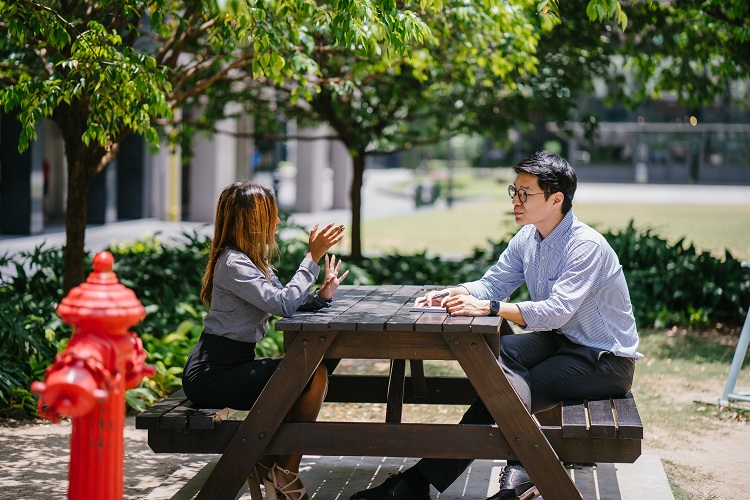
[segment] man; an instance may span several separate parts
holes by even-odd
[[[600,399],[624,395],[631,387],[639,342],[628,289],[618,257],[601,234],[576,219],[571,209],[577,183],[576,173],[564,157],[540,150],[515,166],[516,181],[507,189],[513,204],[515,221],[522,226],[497,261],[480,280],[426,294],[424,305],[443,305],[452,316],[500,316],[519,325],[529,333],[501,337],[499,361],[515,391],[532,414],[551,408],[563,400]],[[442,493],[470,466],[471,460],[453,459],[423,459],[403,473],[390,476],[382,485],[353,494],[350,500],[429,500],[430,483]],[[487,500],[533,499],[538,493],[521,463],[509,461],[500,476],[500,490]],[[463,416],[461,424],[493,424],[494,420],[480,399]],[[502,301],[525,282],[529,290],[531,300],[515,303]]]

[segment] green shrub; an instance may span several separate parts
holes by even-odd
[[[643,328],[651,326],[662,328],[677,324],[694,328],[702,328],[721,323],[733,326],[739,326],[746,317],[750,303],[750,267],[737,260],[727,251],[723,260],[712,256],[709,252],[698,252],[693,245],[685,246],[683,239],[672,245],[648,229],[638,233],[632,222],[623,231],[606,233],[605,236],[618,255],[628,282],[638,325]]]
[[[16,276],[12,278],[4,277],[0,287],[0,416],[22,417],[36,412],[36,402],[29,391],[31,381],[43,378],[45,369],[53,360],[61,341],[70,337],[71,329],[62,323],[54,312],[62,293],[62,275],[60,271],[63,266],[62,250],[58,248],[46,248],[42,245],[29,252],[24,252],[11,259],[6,256],[0,257],[0,267],[13,267]]]

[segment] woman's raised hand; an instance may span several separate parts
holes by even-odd
[[[318,231],[319,225],[315,225],[310,232],[308,257],[317,263],[327,253],[329,249],[343,238],[344,226],[340,225],[334,227],[333,222],[324,227],[320,232]]]
[[[335,254],[330,257],[326,254],[325,259],[325,271],[323,283],[317,293],[319,298],[328,301],[330,301],[341,282],[345,279],[349,272],[347,269],[340,277],[339,273],[342,260],[339,260],[337,264]]]

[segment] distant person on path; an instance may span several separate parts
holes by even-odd
[[[202,335],[187,360],[183,375],[183,387],[188,398],[200,407],[250,410],[281,360],[255,357],[255,344],[266,335],[270,315],[289,316],[299,309],[313,310],[328,307],[335,291],[348,272],[339,275],[341,261],[327,255],[327,251],[343,238],[344,227],[331,224],[319,231],[317,224],[310,232],[308,253],[287,285],[283,286],[275,274],[271,263],[278,253],[276,242],[279,220],[276,199],[271,189],[249,181],[237,181],[223,190],[217,204],[214,235],[200,295],[202,302],[209,308]],[[286,499],[297,500],[309,498],[298,475],[301,456],[275,456],[275,463],[258,464],[248,480],[253,500],[260,499],[259,481],[264,481],[267,498],[276,498],[276,492]],[[327,370],[320,364],[305,390],[293,406],[287,418],[297,421],[316,421],[327,390]],[[318,263],[325,254],[325,276],[320,289],[313,291],[320,269]]]
[[[621,396],[629,390],[632,384],[639,340],[627,285],[618,257],[602,235],[576,218],[571,209],[577,183],[575,172],[565,158],[546,151],[539,151],[515,165],[516,180],[508,189],[517,223],[522,226],[494,265],[479,280],[425,294],[423,305],[443,305],[452,316],[499,316],[515,323],[530,333],[501,336],[499,363],[520,398],[532,414],[551,408],[564,400],[599,399]],[[391,475],[382,485],[352,494],[351,500],[429,500],[430,484],[442,492],[458,478],[472,461],[461,459],[423,459],[403,473]],[[520,462],[509,461],[500,476],[500,490],[487,500],[503,500],[534,497],[538,492]],[[462,417],[461,424],[491,424],[495,421],[479,398]],[[531,300],[514,303],[504,301],[525,281]]]

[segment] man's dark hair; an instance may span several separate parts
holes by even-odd
[[[545,194],[545,199],[557,192],[562,192],[564,196],[564,201],[561,208],[562,213],[566,214],[572,207],[572,203],[577,186],[577,178],[574,169],[564,157],[545,150],[539,150],[521,161],[513,169],[515,173],[524,172],[537,177],[539,186]]]

